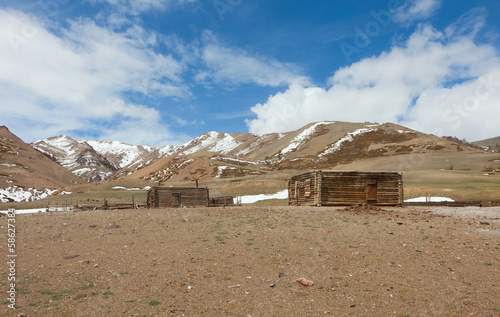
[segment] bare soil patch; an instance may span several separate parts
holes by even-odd
[[[345,316],[500,316],[500,207],[482,208],[483,212],[465,215],[422,208],[361,208],[271,207],[255,206],[250,207],[97,211],[17,215],[17,310],[11,311],[5,303],[0,307],[1,316],[169,316]],[[8,268],[5,263],[0,265],[2,294],[6,294]],[[6,217],[1,217],[2,237],[7,242]],[[1,243],[2,257],[6,259],[6,243]]]

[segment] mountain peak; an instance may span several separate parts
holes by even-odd
[[[418,132],[393,123],[382,124],[371,122],[355,123],[336,121],[321,121],[309,124],[292,132],[257,135],[246,133],[236,133],[230,134],[223,132],[209,131],[179,146],[168,145],[160,148],[132,145],[117,141],[100,141],[88,140],[76,141],[64,135],[34,142],[34,147],[51,155],[74,173],[90,180],[99,180],[122,177],[148,166],[145,170],[151,170],[148,175],[142,175],[149,180],[152,175],[174,173],[181,167],[190,169],[193,161],[216,157],[216,161],[255,166],[263,164],[262,168],[272,167],[280,169],[327,168],[370,157],[398,155],[410,153],[417,149],[422,152],[432,149],[456,149],[456,145],[448,140]],[[179,180],[205,175],[212,177],[219,175],[243,175],[247,173],[262,174],[261,170],[225,168],[223,165],[205,160],[212,165],[198,168],[202,174],[192,170],[186,174],[179,173]]]
[[[1,154],[0,167],[0,175],[4,175],[0,179],[0,188],[11,187],[15,185],[16,188],[34,188],[38,189],[55,188],[66,186],[76,182],[82,182],[83,180],[76,176],[69,173],[66,169],[55,162],[48,157],[37,151],[23,141],[15,135],[5,126],[0,126],[0,150]]]

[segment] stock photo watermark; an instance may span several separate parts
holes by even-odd
[[[442,116],[444,124],[449,124],[448,129],[440,128],[434,130],[431,134],[436,135],[441,135],[448,134],[452,131],[458,130],[467,119],[471,117],[472,114],[480,109],[481,104],[484,104],[500,87],[500,81],[496,81],[493,75],[486,77],[482,77],[478,79],[478,83],[475,85],[473,94],[465,97],[461,103],[454,104],[443,111]],[[409,155],[399,157],[399,170],[401,171],[414,169],[424,162],[424,157],[418,153],[412,153]]]
[[[368,47],[371,43],[373,38],[379,36],[384,28],[388,26],[393,20],[393,12],[402,5],[400,0],[390,0],[387,5],[387,9],[376,11],[369,11],[372,19],[365,23],[364,27],[354,27],[355,34],[351,42],[343,42],[339,45],[347,62],[352,63],[352,55],[361,53],[364,48]]]
[[[235,8],[243,3],[243,0],[215,0],[213,3],[214,8],[220,20],[220,21],[224,21],[224,18],[226,14],[232,12]]]
[[[453,124],[451,129],[456,130],[462,125],[464,120],[470,117],[473,112],[477,111],[481,104],[489,99],[500,86],[500,81],[495,81],[492,75],[487,78],[482,77],[478,79],[478,83],[474,89],[474,94],[466,97],[462,103],[456,104],[444,111],[443,115],[443,119],[445,122]]]
[[[7,37],[13,50],[17,53],[22,45],[25,45],[39,33],[39,30],[36,24],[32,21],[23,21],[25,22],[22,26],[18,32],[8,32]],[[59,14],[61,6],[65,5],[71,0],[40,0],[37,2],[39,10],[38,18],[50,18],[55,16]]]
[[[16,246],[16,213],[14,209],[9,209],[7,215],[8,218],[7,221],[8,226],[7,227],[8,232],[7,233],[8,238],[7,239],[7,265],[8,269],[7,282],[8,288],[7,295],[8,307],[15,310],[16,298],[16,261],[17,257]]]

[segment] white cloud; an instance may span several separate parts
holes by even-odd
[[[434,14],[439,8],[441,4],[441,0],[410,0],[395,10],[394,15],[394,19],[398,22],[407,23],[411,22],[415,20],[428,18]]]
[[[150,132],[159,128],[161,119],[157,111],[141,105],[127,104],[122,100],[121,95],[126,92],[131,93],[182,98],[190,95],[189,89],[179,80],[185,66],[169,55],[159,54],[152,49],[156,42],[154,35],[138,27],[131,28],[121,34],[98,26],[94,22],[87,20],[68,21],[69,27],[51,31],[53,26],[42,24],[32,16],[16,11],[0,10],[0,70],[0,86],[2,118],[7,123],[21,119],[34,124],[32,131],[24,131],[20,134],[31,140],[40,136],[40,129],[59,133],[72,130],[84,130],[96,120],[114,120],[121,117],[122,125],[139,121],[150,122],[143,126],[144,131],[123,130],[123,137],[143,138],[142,143],[149,143]],[[162,130],[164,141],[173,136],[164,127]]]
[[[218,83],[223,83],[231,85],[254,83],[263,86],[278,86],[289,85],[297,83],[302,84],[308,84],[311,80],[305,76],[298,75],[299,71],[295,65],[280,62],[274,59],[251,54],[245,50],[239,49],[229,48],[218,42],[210,32],[205,32],[204,36],[205,44],[200,52],[202,61],[207,68],[207,70],[199,72],[197,76],[197,81],[204,81],[209,80]]]
[[[402,123],[415,129],[439,135],[446,135],[457,136],[472,141],[489,138],[500,135],[500,130],[497,119],[500,115],[500,110],[498,106],[500,99],[500,66],[497,62],[493,69],[482,76],[463,83],[455,85],[450,88],[438,87],[428,90],[420,95],[416,102],[415,106],[409,109],[407,117]]]
[[[94,3],[99,2],[104,2],[115,7],[118,11],[126,13],[133,15],[137,15],[141,13],[156,10],[165,10],[172,7],[182,5],[186,3],[192,3],[198,0],[89,0]]]
[[[469,34],[447,32],[446,35],[426,25],[417,30],[407,41],[404,46],[395,46],[389,51],[361,61],[336,71],[327,88],[292,85],[285,91],[270,97],[266,103],[254,106],[251,110],[257,115],[257,119],[247,121],[249,131],[257,134],[288,131],[299,128],[311,122],[327,120],[358,121],[399,122],[427,132],[477,139],[498,135],[498,120],[500,109],[495,105],[500,99],[500,68],[500,62],[497,51],[491,45],[475,43],[473,37]],[[492,83],[484,85],[484,81]]]

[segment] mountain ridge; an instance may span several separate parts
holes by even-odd
[[[497,137],[489,138],[488,139],[480,140],[472,142],[473,143],[482,146],[495,148],[498,150],[500,150],[500,136]]]
[[[233,147],[217,152],[210,152],[218,148],[209,144],[195,152],[184,151],[162,158],[124,178],[127,179],[139,179],[144,181],[179,182],[202,180],[207,181],[218,178],[231,178],[266,174],[272,171],[324,169],[330,169],[361,160],[386,156],[396,156],[413,155],[419,153],[432,153],[461,151],[482,152],[483,150],[458,144],[448,139],[426,134],[392,123],[379,124],[371,123],[316,122],[292,132],[270,134],[259,136],[248,134],[234,135]],[[391,170],[400,170],[407,168],[401,164]],[[198,137],[203,140],[215,136],[212,134]],[[219,134],[218,139],[226,139],[225,134]]]
[[[257,135],[249,133],[230,133],[209,131],[181,145],[175,146],[153,147],[138,145],[132,145],[117,141],[75,140],[65,135],[34,141],[31,146],[49,155],[72,172],[88,181],[98,181],[118,179],[136,174],[142,179],[152,181],[174,179],[181,181],[262,174],[267,169],[280,169],[332,168],[340,164],[347,164],[357,160],[388,155],[410,154],[418,151],[457,150],[482,151],[478,148],[454,138],[447,139],[419,132],[394,123],[355,123],[335,121],[324,121],[311,123],[295,131]],[[185,175],[180,177],[174,175]]]
[[[0,202],[21,201],[29,201],[35,199],[46,197],[61,188],[75,184],[84,182],[84,180],[68,171],[68,170],[44,154],[31,147],[15,135],[5,126],[0,126]]]

